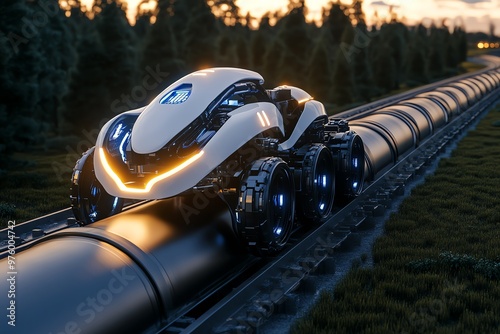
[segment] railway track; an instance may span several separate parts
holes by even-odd
[[[271,315],[281,312],[291,312],[287,309],[293,302],[293,292],[308,285],[309,278],[313,275],[335,271],[335,253],[357,239],[355,231],[373,223],[375,218],[383,213],[390,205],[393,199],[402,194],[407,183],[417,175],[422,174],[425,168],[448,143],[465,131],[466,127],[499,99],[500,92],[498,86],[495,90],[482,94],[480,101],[465,101],[472,104],[467,110],[454,117],[450,122],[436,130],[434,134],[419,143],[418,147],[396,157],[397,162],[371,172],[372,180],[359,197],[342,208],[336,208],[332,216],[322,225],[297,228],[285,250],[275,259],[258,259],[238,251],[230,270],[216,277],[207,285],[181,302],[175,302],[162,322],[149,332],[164,333],[195,332],[249,332],[258,329]],[[68,209],[43,217],[16,226],[16,245],[20,251],[33,245],[43,236],[64,233],[70,236],[77,225],[71,216],[71,211]],[[423,87],[395,97],[391,97],[335,116],[355,120],[379,110],[460,80],[465,80],[476,74],[469,74]],[[158,202],[142,203],[131,204],[125,211],[136,212],[146,207],[153,208],[160,206]],[[6,231],[0,233],[0,250],[4,251],[0,257],[5,257],[7,244]],[[492,72],[491,67],[479,73]],[[462,102],[457,98],[457,105]]]

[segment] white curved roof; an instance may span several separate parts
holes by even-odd
[[[255,72],[247,70],[234,68],[211,68],[194,72],[180,79],[168,87],[153,100],[144,110],[138,118],[133,128],[131,136],[131,144],[134,151],[141,154],[156,152],[166,145],[176,135],[200,115],[214,99],[230,85],[242,80],[257,80],[263,82],[262,76]],[[190,92],[183,91],[169,104],[161,104],[170,99],[166,96],[177,88],[187,87],[191,85]]]

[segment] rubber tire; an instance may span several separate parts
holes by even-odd
[[[354,198],[360,195],[363,189],[365,176],[365,154],[363,141],[360,136],[353,131],[348,131],[343,133],[339,134],[334,144],[329,144],[328,146],[333,155],[336,167],[336,204],[345,205]]]
[[[96,178],[93,167],[94,147],[85,152],[77,162],[72,174],[70,194],[72,211],[75,217],[80,224],[87,225],[120,212],[122,211],[124,199],[112,196],[106,192],[101,184]]]
[[[352,132],[348,134],[351,136],[348,149],[345,156],[343,158],[343,169],[337,174],[336,187],[337,194],[342,203],[347,203],[354,198],[358,196],[362,192],[364,184],[364,176],[365,158],[364,145],[360,136]],[[352,185],[356,183],[356,188]]]
[[[273,157],[259,159],[254,161],[243,177],[240,188],[240,194],[236,211],[236,229],[243,242],[253,254],[262,257],[271,256],[276,254],[283,249],[289,238],[293,228],[295,208],[295,191],[293,175],[289,167],[282,159]]]
[[[300,200],[299,203],[301,216],[307,221],[312,222],[320,222],[326,218],[330,213],[333,206],[335,194],[335,165],[331,151],[324,144],[312,144],[305,155],[302,163],[301,184],[301,191],[299,195]]]

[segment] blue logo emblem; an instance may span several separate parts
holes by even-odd
[[[188,100],[191,94],[192,89],[192,85],[190,84],[183,84],[167,93],[165,96],[160,99],[160,104],[179,104],[183,103]]]

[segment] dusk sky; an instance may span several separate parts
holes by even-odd
[[[439,22],[444,18],[449,18],[451,26],[456,19],[458,23],[461,19],[465,23],[467,31],[480,31],[489,32],[490,22],[494,24],[496,29],[495,33],[500,36],[500,0],[381,0],[364,0],[364,9],[369,25],[372,21],[373,15],[376,11],[380,19],[387,17],[390,6],[398,13],[398,17],[405,17],[407,23],[411,24],[422,21],[427,22],[433,19]],[[248,12],[255,17],[259,17],[267,11],[285,10],[289,0],[237,0],[236,2],[244,15]],[[306,4],[309,9],[309,18],[314,19],[320,17],[321,13],[321,8],[329,2],[328,0],[306,0]],[[132,20],[135,15],[136,7],[141,0],[127,0],[129,7],[129,11],[128,15]],[[87,4],[92,2],[92,0],[83,0],[83,3]],[[348,4],[352,1],[341,1]],[[153,4],[154,0],[150,2]]]

